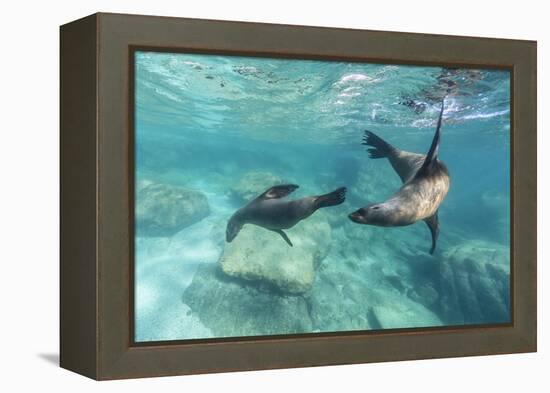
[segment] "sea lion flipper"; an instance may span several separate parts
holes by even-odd
[[[424,176],[430,173],[430,169],[431,170],[434,163],[437,162],[440,141],[441,137],[441,133],[440,131],[442,123],[442,118],[444,110],[444,102],[445,98],[444,96],[442,103],[437,125],[436,131],[433,138],[432,143],[424,161],[424,162],[414,177]]]
[[[326,207],[334,206],[342,204],[345,201],[347,189],[346,187],[341,187],[330,193],[318,196],[315,200],[316,209]]]
[[[396,150],[393,146],[369,130],[365,130],[362,144],[367,146],[371,146],[372,148],[367,149],[370,158],[376,159],[381,158],[386,158],[392,154]]]
[[[374,159],[387,158],[394,169],[404,184],[409,178],[414,176],[423,163],[425,157],[424,155],[403,151],[395,147],[369,130],[365,130],[362,144],[371,147],[367,149],[370,158]]]
[[[271,229],[271,231],[275,232],[281,235],[281,236],[290,247],[293,247],[293,245],[291,241],[288,237],[286,233],[283,230],[279,229]]]
[[[260,195],[258,198],[265,199],[275,199],[282,198],[288,195],[300,187],[294,184],[285,184],[281,185],[274,186],[270,188]]]
[[[435,214],[430,217],[429,217],[424,220],[430,230],[432,238],[432,243],[430,251],[430,254],[433,254],[435,250],[438,237],[439,233],[439,227],[438,212],[435,213]]]

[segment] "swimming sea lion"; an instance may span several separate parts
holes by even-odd
[[[344,202],[345,198],[346,188],[342,187],[328,194],[317,196],[311,196],[296,200],[288,201],[283,198],[296,190],[300,186],[292,184],[274,186],[270,188],[243,207],[236,211],[232,216],[228,222],[226,230],[226,241],[231,242],[237,235],[244,224],[253,224],[275,232],[281,235],[283,239],[287,242],[289,246],[294,246],[283,229],[288,229],[292,227],[302,220],[308,217],[320,208],[338,205]]]
[[[439,232],[438,208],[447,194],[450,184],[450,177],[445,164],[438,159],[438,153],[441,136],[440,132],[444,107],[443,101],[439,116],[436,131],[431,146],[427,155],[412,153],[397,149],[370,131],[365,131],[363,144],[374,147],[368,150],[370,158],[387,158],[403,182],[402,187],[385,202],[373,204],[362,208],[350,214],[349,218],[356,223],[388,227],[409,225],[421,220],[425,221],[431,231],[432,243],[430,254],[434,252]]]

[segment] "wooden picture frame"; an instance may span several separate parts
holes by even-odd
[[[513,353],[536,351],[536,198],[537,184],[536,161],[536,42],[528,41],[249,23],[99,13],[61,26],[61,210],[60,315],[61,337],[60,362],[62,367],[98,380],[233,371]],[[508,69],[512,73],[511,142],[511,293],[512,323],[506,325],[405,329],[318,334],[191,340],[187,342],[157,342],[145,345],[133,342],[133,114],[131,109],[133,70],[131,59],[136,48],[199,53],[213,53],[312,59],[342,60],[423,65],[471,66]]]

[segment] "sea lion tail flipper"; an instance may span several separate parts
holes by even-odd
[[[439,148],[441,137],[441,129],[443,113],[444,111],[445,97],[443,97],[436,130],[430,148],[422,165],[417,172],[415,176],[417,177],[426,175],[432,167],[435,162],[437,161]]]
[[[275,232],[281,235],[281,236],[290,247],[293,247],[293,245],[291,241],[287,235],[283,230],[279,229],[271,229],[271,231]]]
[[[320,208],[339,205],[345,201],[346,193],[347,190],[346,187],[341,187],[330,193],[322,195],[317,197],[315,202],[317,209]]]
[[[274,186],[268,189],[257,198],[265,199],[275,199],[282,198],[288,195],[300,187],[294,184],[286,184]]]
[[[365,130],[362,144],[368,146],[374,147],[367,149],[370,158],[376,159],[379,158],[384,158],[388,157],[391,153],[395,151],[395,148],[384,140],[369,130]]]
[[[438,237],[439,233],[439,227],[438,212],[435,213],[435,214],[430,217],[429,217],[424,220],[430,230],[432,238],[432,243],[430,251],[429,250],[430,254],[433,254],[435,250]]]

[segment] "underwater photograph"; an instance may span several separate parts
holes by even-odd
[[[507,324],[511,322],[510,270],[510,71],[503,69],[482,69],[205,54],[134,51],[134,59],[134,287],[134,342],[144,342],[419,328]]]

